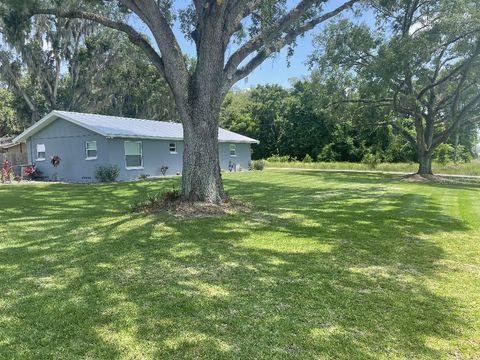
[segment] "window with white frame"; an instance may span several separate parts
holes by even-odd
[[[125,156],[125,160],[126,168],[129,169],[142,168],[143,166],[142,145],[142,141],[124,141]]]
[[[41,161],[45,160],[45,144],[37,144],[36,147],[36,159],[37,161]]]
[[[170,143],[169,146],[169,150],[171,154],[177,154],[177,144],[175,143]]]
[[[86,160],[92,160],[97,159],[97,142],[95,141],[86,141],[85,146],[86,156]]]
[[[230,144],[230,156],[232,157],[236,157],[236,144]]]

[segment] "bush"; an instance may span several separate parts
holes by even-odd
[[[260,171],[264,170],[265,164],[266,163],[262,160],[255,160],[251,162],[250,167],[251,170],[255,170]]]
[[[147,180],[149,176],[148,174],[140,174],[138,177],[139,180]]]
[[[172,190],[166,191],[159,193],[147,194],[146,199],[138,202],[134,203],[131,207],[132,212],[152,212],[166,207],[167,204],[179,200],[181,195],[179,190],[174,187]]]
[[[471,162],[473,159],[473,157],[471,153],[465,146],[461,145],[460,144],[457,148],[457,161],[463,162],[466,163]]]
[[[314,162],[313,158],[308,154],[306,154],[302,162],[305,163],[310,163]]]
[[[333,148],[334,144],[328,144],[324,146],[320,152],[317,157],[318,161],[329,162],[334,162],[338,160],[339,160],[339,153],[335,152]]]
[[[101,166],[97,167],[95,174],[96,179],[101,182],[114,182],[118,177],[120,172],[120,168],[116,165],[111,165],[113,166]]]
[[[443,165],[445,165],[449,162],[453,160],[454,154],[454,149],[452,145],[446,143],[442,143],[444,144],[441,144],[434,150],[433,157],[437,162]]]
[[[377,167],[377,165],[381,163],[381,157],[377,154],[376,154],[369,153],[365,154],[362,160],[362,163],[367,164],[369,168],[373,169]]]
[[[290,156],[287,155],[281,156],[277,154],[278,155],[273,155],[267,158],[266,161],[269,162],[287,162],[291,161],[291,160]]]
[[[14,171],[11,163],[7,160],[5,160],[2,165],[1,169],[0,170],[0,181],[3,183],[7,182],[11,182],[14,176]]]

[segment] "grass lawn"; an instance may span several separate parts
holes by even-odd
[[[192,359],[480,359],[480,187],[402,183],[391,175],[268,171],[224,176],[227,189],[236,198],[251,202],[254,211],[225,217],[181,220],[162,214],[145,216],[127,213],[128,205],[149,193],[172,187],[179,179],[101,185],[36,184],[0,186],[0,359],[157,359],[161,358]]]
[[[368,164],[347,162],[323,162],[305,163],[297,161],[295,162],[273,162],[269,161],[265,163],[265,166],[273,168],[302,168],[324,170],[349,170],[372,171],[370,170],[389,172],[397,172],[414,173],[418,171],[418,164],[414,163],[383,163],[379,164],[373,169]],[[476,160],[469,163],[461,163],[456,166],[452,164],[443,165],[438,163],[433,163],[433,172],[437,174],[455,175],[474,176],[480,176],[480,161]]]

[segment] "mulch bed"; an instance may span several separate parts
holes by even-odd
[[[138,213],[148,214],[157,213],[166,213],[177,218],[188,219],[195,218],[221,217],[226,215],[247,212],[251,209],[251,205],[241,201],[231,199],[221,204],[215,204],[199,202],[187,202],[179,200],[169,200],[153,205],[149,204],[135,210]]]

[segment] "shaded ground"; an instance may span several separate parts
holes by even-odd
[[[446,358],[478,358],[480,351],[480,283],[480,221],[480,187],[404,183],[387,176],[372,174],[347,174],[276,171],[225,176],[226,186],[234,198],[251,203],[254,208],[250,212],[227,215],[221,218],[177,219],[168,215],[132,215],[128,207],[149,193],[171,188],[179,179],[106,185],[71,185],[55,184],[0,186],[0,358],[205,358],[339,359]]]

